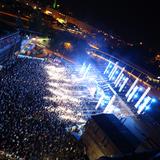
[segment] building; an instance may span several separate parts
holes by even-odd
[[[125,154],[134,153],[140,145],[141,142],[139,141],[137,137],[133,134],[122,124],[118,118],[117,118],[112,114],[100,114],[98,115],[93,115],[90,120],[86,123],[85,130],[85,131],[82,137],[83,142],[85,145],[87,154],[90,160],[94,160],[97,159],[102,156],[107,156],[112,157],[116,155],[119,156]]]
[[[139,157],[144,156],[152,155],[152,153],[156,153],[159,152],[160,144],[160,129],[159,124],[154,121],[148,117],[139,118],[135,117],[129,117],[123,118],[120,120],[117,118],[112,114],[99,114],[97,115],[93,115],[89,121],[87,122],[85,127],[85,131],[82,137],[83,142],[85,145],[87,154],[90,160],[95,160],[101,157],[106,156],[111,158],[116,157],[122,157],[126,156],[131,157],[133,157],[129,155],[134,155]]]

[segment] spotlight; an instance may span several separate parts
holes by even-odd
[[[124,81],[126,79],[125,75],[122,79]]]
[[[143,91],[143,87],[139,87],[139,91]]]
[[[152,98],[151,102],[154,103],[157,101],[155,98]]]
[[[146,106],[145,110],[147,111],[151,109],[150,106]]]
[[[118,74],[119,72],[120,71],[116,71],[115,74]]]
[[[138,98],[138,94],[136,94],[135,93],[134,98]]]

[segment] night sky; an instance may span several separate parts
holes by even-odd
[[[131,42],[138,42],[143,41],[145,45],[149,47],[158,48],[160,49],[160,18],[159,5],[151,1],[149,4],[147,1],[136,1],[128,0],[128,2],[124,1],[114,0],[59,0],[60,2],[64,4],[65,8],[67,8],[67,10],[72,12],[74,17],[78,18],[94,26],[104,30],[110,33],[118,35],[124,40]]]

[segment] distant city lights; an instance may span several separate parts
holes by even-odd
[[[33,9],[36,10],[37,8],[37,6],[34,6]]]
[[[69,42],[65,42],[64,44],[64,48],[68,50],[71,50],[73,47],[71,43]]]
[[[48,10],[44,11],[44,13],[48,15],[52,15],[52,12]]]

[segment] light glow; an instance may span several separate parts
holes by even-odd
[[[114,70],[111,75],[110,74],[109,80],[111,80],[117,69],[117,65],[116,65]]]
[[[125,96],[128,97],[131,92],[138,82],[139,79],[137,78],[129,89]]]
[[[119,92],[121,92],[128,81],[129,79],[127,76],[124,81],[119,90]]]
[[[48,10],[47,9],[44,13],[48,15],[52,15],[52,12]]]
[[[95,108],[96,109],[98,109],[101,104],[101,103],[103,100],[105,96],[104,93],[100,98]]]
[[[137,91],[138,90],[138,86],[135,86],[133,90],[128,97],[127,102],[131,102],[130,101]]]
[[[111,62],[109,62],[105,69],[104,74],[106,73],[109,67]]]
[[[115,85],[123,73],[125,69],[124,66],[118,76],[114,82]]]
[[[83,77],[84,79],[87,75],[91,67],[91,65],[90,63],[86,69],[85,73],[84,73]]]
[[[149,86],[143,94],[135,105],[136,108],[138,108],[138,107],[145,97],[149,92],[151,88]]]
[[[114,94],[105,108],[103,112],[103,113],[107,113],[108,108],[112,105],[116,98],[116,96]]]
[[[111,71],[109,75],[108,76],[109,80],[110,78],[115,71],[117,67],[117,61],[114,65],[114,66]]]
[[[151,99],[151,97],[147,96],[144,100],[144,101],[139,107],[137,113],[139,114],[143,111],[150,101]]]

